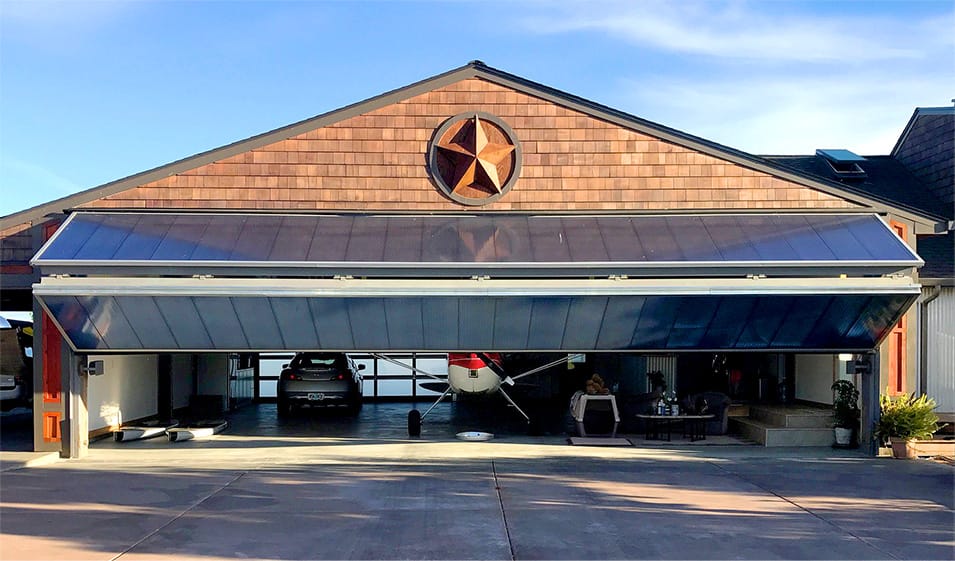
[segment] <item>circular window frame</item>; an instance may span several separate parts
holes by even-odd
[[[468,206],[482,206],[495,202],[507,194],[517,181],[519,177],[522,165],[522,145],[512,128],[504,121],[495,115],[480,111],[470,111],[457,114],[444,121],[434,132],[429,142],[427,157],[429,175],[442,193],[450,199],[460,204]],[[462,120],[476,118],[489,121],[501,130],[514,147],[513,155],[514,161],[512,170],[508,178],[502,186],[500,192],[481,199],[466,197],[453,193],[453,188],[444,181],[438,169],[438,142],[450,128]]]

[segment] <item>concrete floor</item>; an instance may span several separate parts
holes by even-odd
[[[93,444],[88,458],[0,473],[0,559],[408,559],[953,559],[955,552],[954,470],[950,465],[865,457],[858,452],[826,449],[769,449],[753,446],[656,446],[600,447],[569,446],[563,433],[531,438],[507,427],[507,421],[494,425],[496,439],[485,443],[455,440],[456,430],[485,430],[486,414],[455,405],[442,406],[417,441],[405,437],[406,404],[367,405],[356,420],[329,414],[307,414],[279,421],[270,405],[249,409],[234,417],[231,430],[206,440],[172,443],[159,439],[122,444],[105,440]]]

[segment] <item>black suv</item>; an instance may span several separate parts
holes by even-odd
[[[278,415],[286,415],[296,406],[331,407],[342,407],[352,414],[357,414],[362,405],[363,385],[360,370],[364,370],[364,365],[358,365],[344,353],[326,353],[305,352],[297,353],[289,364],[283,366],[277,390]]]

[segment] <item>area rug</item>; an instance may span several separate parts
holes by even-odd
[[[596,437],[572,437],[567,440],[571,445],[584,446],[632,446],[632,443],[628,439],[624,438]]]

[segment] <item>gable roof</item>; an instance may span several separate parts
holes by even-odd
[[[955,115],[955,106],[946,106],[942,107],[918,107],[917,106],[892,150],[890,154],[893,156],[898,156],[900,150],[907,142],[919,118],[923,116],[934,115]]]
[[[891,211],[928,226],[936,224],[941,217],[832,180],[810,174],[797,168],[781,165],[776,162],[688,134],[488,66],[479,61],[472,61],[464,66],[341,108],[161,166],[0,218],[0,230],[35,220],[169,176],[245,152],[356,116],[417,95],[470,78],[479,78],[580,112],[669,142],[835,196],[848,199],[878,211]]]

